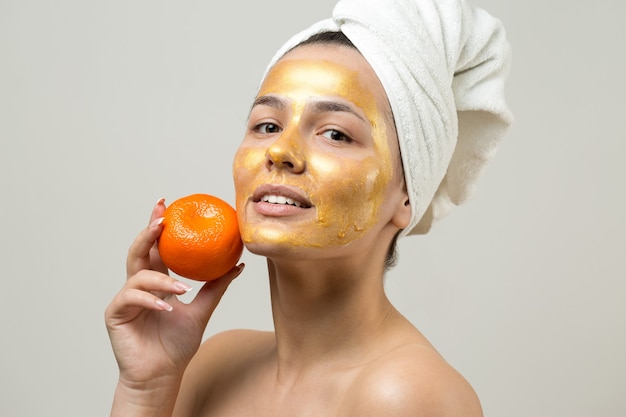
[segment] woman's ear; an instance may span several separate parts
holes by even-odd
[[[405,190],[403,194],[402,198],[398,200],[399,202],[396,208],[392,221],[393,224],[400,229],[406,228],[409,224],[411,216],[411,207],[408,195]]]

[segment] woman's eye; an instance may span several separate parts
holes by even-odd
[[[322,137],[323,136],[333,141],[339,141],[349,142],[353,141],[346,135],[339,131],[332,129],[331,129],[322,133]]]
[[[280,132],[280,128],[278,125],[271,123],[264,123],[257,125],[255,128],[256,131],[263,134],[267,134],[276,133]]]

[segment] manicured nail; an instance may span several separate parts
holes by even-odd
[[[246,264],[242,263],[236,266],[237,270],[234,278],[238,277],[242,272]]]
[[[155,219],[154,219],[150,225],[150,227],[156,227],[160,226],[163,222],[164,221],[164,217],[160,217]]]
[[[173,309],[173,307],[171,305],[160,299],[157,299],[155,303],[163,310],[168,311],[172,311]]]
[[[183,291],[188,292],[192,290],[192,287],[185,283],[183,282],[177,281],[174,283],[174,287]]]

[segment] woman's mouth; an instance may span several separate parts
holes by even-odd
[[[270,194],[262,196],[261,201],[273,204],[285,205],[291,205],[297,207],[309,208],[301,202],[292,198],[280,195],[276,195]]]
[[[303,209],[308,209],[313,206],[301,189],[297,187],[274,184],[264,184],[257,189],[254,194],[252,200],[256,206],[256,211],[261,214],[271,216],[280,216],[295,215]]]

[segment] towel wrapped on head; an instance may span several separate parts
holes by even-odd
[[[513,119],[504,98],[504,84],[510,64],[510,48],[500,21],[463,0],[340,0],[335,7],[331,18],[317,23],[294,36],[281,47],[269,64],[268,69],[289,50],[316,34],[329,31],[342,31],[363,55],[379,78],[386,92],[392,110],[399,142],[409,200],[412,209],[411,222],[401,235],[427,233],[433,222],[445,216],[453,206],[461,204],[471,196],[478,178]]]

